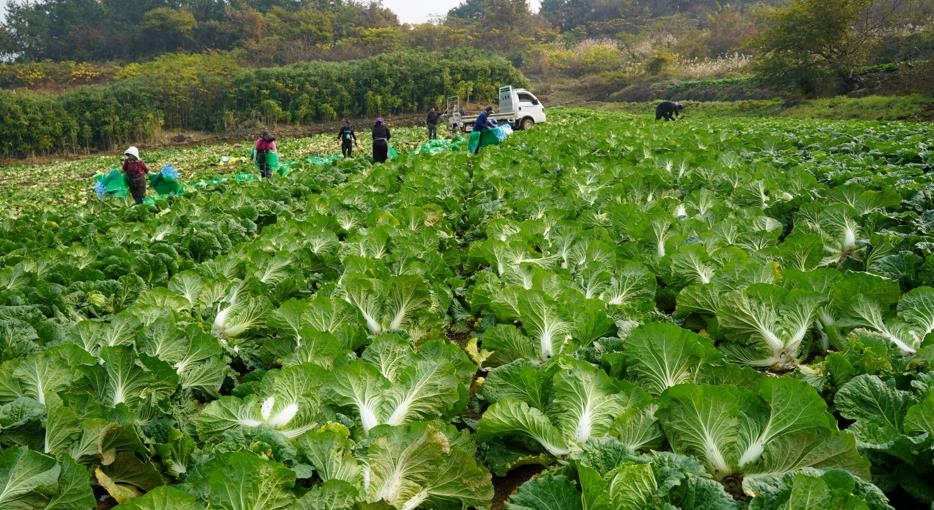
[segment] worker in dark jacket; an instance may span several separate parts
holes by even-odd
[[[391,136],[389,129],[385,126],[383,117],[378,117],[372,129],[372,147],[373,161],[377,163],[385,162],[388,158],[389,143],[388,142]]]
[[[353,145],[357,144],[357,140],[353,129],[349,120],[345,119],[344,121],[344,125],[340,130],[338,134],[338,138],[341,142],[341,147],[342,153],[345,158],[351,157],[352,153]]]
[[[433,106],[427,114],[426,123],[428,131],[428,136],[429,140],[437,139],[437,125],[441,115]]]
[[[476,147],[473,152],[475,154],[479,153],[482,144],[480,142],[482,141],[483,131],[487,130],[493,127],[495,127],[496,123],[495,119],[490,119],[489,116],[493,111],[493,107],[488,105],[476,119],[472,129],[476,133],[482,138],[478,139]]]
[[[489,116],[493,111],[493,107],[488,105],[485,108],[481,114],[477,117],[473,126],[473,130],[478,132],[486,130],[492,127],[491,120]]]
[[[145,163],[139,157],[139,152],[136,146],[130,146],[124,153],[125,158],[122,166],[122,170],[126,177],[128,186],[136,204],[141,204],[146,194],[146,182],[149,169]]]

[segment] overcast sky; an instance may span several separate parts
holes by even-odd
[[[424,23],[435,17],[442,17],[451,9],[463,3],[463,0],[382,0],[382,5],[387,8],[395,12],[402,23]],[[529,4],[532,11],[537,12],[540,4],[540,0],[529,0]]]

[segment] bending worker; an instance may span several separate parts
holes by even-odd
[[[472,130],[478,133],[477,145],[474,151],[475,154],[479,152],[481,145],[483,131],[487,130],[495,126],[495,119],[490,119],[489,116],[493,111],[493,107],[488,104],[476,119],[474,124]]]

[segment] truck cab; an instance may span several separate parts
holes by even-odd
[[[525,89],[517,88],[508,85],[499,88],[498,97],[500,107],[489,116],[499,122],[509,122],[514,129],[529,129],[537,123],[546,122],[546,116],[544,107],[540,100],[531,92]],[[448,98],[446,109],[443,116],[451,132],[468,132],[472,130],[474,122],[479,114],[469,114],[465,113],[458,97],[453,96]]]

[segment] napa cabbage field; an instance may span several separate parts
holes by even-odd
[[[378,166],[361,157],[324,163],[306,157],[337,148],[330,136],[280,142],[292,173],[262,182],[231,177],[256,171],[243,158],[249,144],[143,151],[149,165],[174,164],[187,191],[143,206],[93,194],[93,176],[119,164],[111,155],[0,170],[0,509],[488,509],[852,509],[927,508],[934,495],[934,126],[921,124],[690,117],[674,122],[594,110],[554,109],[547,122],[470,156],[465,151],[414,152],[423,130],[395,130],[400,156]],[[504,479],[519,486],[503,494]]]

